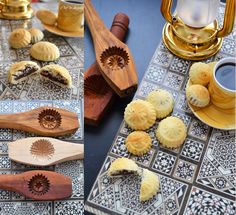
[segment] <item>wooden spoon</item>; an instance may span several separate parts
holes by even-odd
[[[4,114],[0,115],[0,128],[7,128],[20,130],[33,133],[44,136],[60,136],[73,133],[79,128],[78,118],[77,114],[63,109],[51,107],[44,106],[30,111],[13,114]]]
[[[71,143],[51,138],[32,137],[34,138],[30,138],[22,139],[12,142],[8,144],[8,148],[9,158],[17,162],[27,164],[27,165],[44,166],[52,165],[66,161],[72,160],[83,159],[84,157],[84,146],[81,144]]]
[[[128,46],[115,37],[105,26],[96,12],[90,0],[85,0],[85,14],[86,20],[91,32],[95,48],[95,52],[97,63],[103,76],[107,82],[112,88],[120,97],[124,97],[131,94],[136,90],[138,82],[134,61]]]
[[[99,70],[99,67],[95,61],[84,73],[84,118],[86,124],[94,125],[98,125],[102,119],[106,114],[112,105],[116,95],[115,93],[105,80]],[[119,39],[123,41],[127,32],[129,23],[129,18],[126,14],[118,13],[114,17],[110,31]]]
[[[71,197],[72,191],[72,183],[71,178],[55,172],[49,171],[33,170],[35,171],[28,171],[23,173],[12,175],[11,174],[7,175],[0,175],[0,189],[12,191],[19,193],[29,198],[37,200],[57,200]]]

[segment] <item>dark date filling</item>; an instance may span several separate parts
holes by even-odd
[[[129,175],[137,173],[134,171],[123,170],[121,171],[117,171],[114,173],[112,173],[112,176],[127,175]]]
[[[17,73],[12,76],[16,77],[13,79],[18,80],[25,77],[30,75],[37,71],[39,69],[35,66],[29,65],[26,65],[25,69],[17,71]]]
[[[65,78],[58,74],[56,76],[51,73],[50,71],[44,70],[42,72],[41,70],[41,75],[51,80],[62,84],[67,85],[67,80],[66,82]]]

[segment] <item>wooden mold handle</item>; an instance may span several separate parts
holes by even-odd
[[[119,40],[124,41],[124,39],[128,30],[129,22],[129,18],[126,14],[122,13],[117,13],[119,14],[116,14],[113,20],[113,21],[110,31],[114,34],[112,35],[116,36]]]
[[[17,174],[16,175],[12,176],[14,175],[0,175],[0,189],[12,191],[16,191],[18,190],[14,188],[19,186],[19,180],[18,180],[19,178]]]
[[[104,24],[101,19],[97,13],[90,0],[85,0],[84,4],[85,8],[84,10],[86,22],[88,25],[90,29],[90,31],[94,39],[96,36],[96,34],[100,34],[102,30],[106,29],[105,25]]]

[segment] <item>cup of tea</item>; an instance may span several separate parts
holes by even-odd
[[[60,0],[58,8],[58,15],[57,24],[58,28],[64,31],[69,32],[76,32],[82,30],[84,25],[84,6],[83,2],[80,1],[82,0]]]
[[[233,112],[235,112],[236,92],[236,84],[235,79],[236,75],[235,58],[231,57],[233,58],[226,58],[222,59],[218,62],[216,64],[213,70],[212,78],[209,85],[209,92],[211,97],[211,101],[215,106],[220,108],[226,111]]]

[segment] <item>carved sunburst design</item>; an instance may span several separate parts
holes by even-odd
[[[51,159],[53,155],[55,150],[53,144],[49,141],[44,139],[40,139],[32,143],[30,150],[32,156],[36,159],[49,160]]]
[[[38,119],[41,126],[45,128],[50,130],[53,129],[58,128],[61,124],[61,117],[60,113],[53,109],[46,109],[42,111],[39,115]]]
[[[43,175],[43,174],[39,174],[34,176],[29,180],[28,185],[28,187],[31,192],[35,195],[43,195],[49,191],[50,187],[50,183],[46,176]]]
[[[128,65],[129,61],[129,57],[127,52],[123,49],[115,46],[107,49],[103,52],[100,59],[104,67],[107,67],[111,69],[112,70],[117,70],[121,69],[127,65]]]

